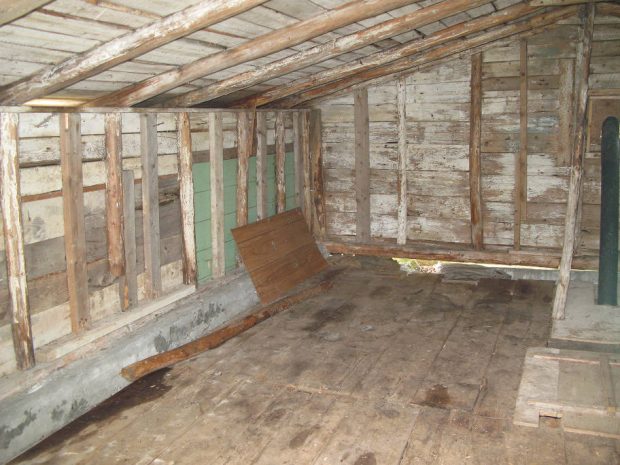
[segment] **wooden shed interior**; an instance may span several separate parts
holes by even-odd
[[[502,463],[620,464],[620,311],[616,301],[601,301],[603,275],[617,293],[618,191],[607,195],[602,178],[619,167],[602,163],[614,150],[617,164],[620,109],[620,5],[617,1],[533,0],[0,0],[0,359],[0,463],[73,464],[351,464]],[[615,274],[603,273],[603,261],[615,263]],[[608,237],[605,222],[616,232]]]

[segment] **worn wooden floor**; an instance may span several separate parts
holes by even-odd
[[[297,464],[404,464],[614,464],[620,461],[620,441],[563,432],[559,420],[545,421],[539,429],[515,426],[511,422],[526,347],[545,345],[549,332],[552,283],[482,279],[477,286],[469,283],[442,283],[438,275],[404,275],[393,262],[359,258],[340,260],[348,265],[347,271],[339,276],[333,289],[265,322],[219,348],[171,369],[146,377],[37,447],[15,463],[108,465],[113,464],[169,465],[194,464]]]

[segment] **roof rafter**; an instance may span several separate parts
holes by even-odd
[[[263,35],[227,50],[208,56],[111,93],[86,104],[85,106],[130,106],[207,75],[233,66],[277,52],[352,23],[413,3],[415,0],[355,0],[336,8]]]
[[[174,40],[252,8],[265,2],[267,0],[207,0],[168,16],[159,21],[144,26],[134,31],[112,40],[84,53],[71,57],[59,64],[45,69],[5,89],[0,92],[0,103],[4,105],[19,104],[35,98],[42,97],[136,57]]]
[[[578,6],[570,6],[555,9],[516,23],[502,26],[466,39],[458,38],[424,52],[396,60],[384,66],[374,68],[358,73],[354,72],[340,79],[298,94],[281,101],[278,107],[291,108],[300,105],[307,101],[316,99],[348,88],[354,85],[401,72],[414,68],[460,53],[512,36],[551,25],[561,20],[574,15],[580,10]]]
[[[181,107],[190,106],[216,98],[286,74],[360,48],[413,29],[424,26],[476,7],[491,3],[491,0],[445,0],[440,3],[431,5],[402,16],[385,21],[368,28],[339,38],[334,41],[319,45],[250,71],[245,72],[169,99],[163,102],[162,106]]]

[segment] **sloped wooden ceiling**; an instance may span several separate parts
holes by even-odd
[[[293,107],[361,82],[412,68],[462,51],[549,25],[575,15],[581,2],[572,0],[424,0],[212,0],[200,2],[195,0],[0,0],[0,104],[12,105],[52,98],[54,105],[183,107],[197,105],[214,107],[245,106]],[[619,6],[616,2],[597,2],[601,14],[618,14]]]

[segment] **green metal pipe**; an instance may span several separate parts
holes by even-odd
[[[618,265],[618,232],[619,210],[619,174],[620,166],[619,123],[617,118],[609,117],[603,122],[601,148],[601,202],[598,290],[598,305],[617,305]]]

